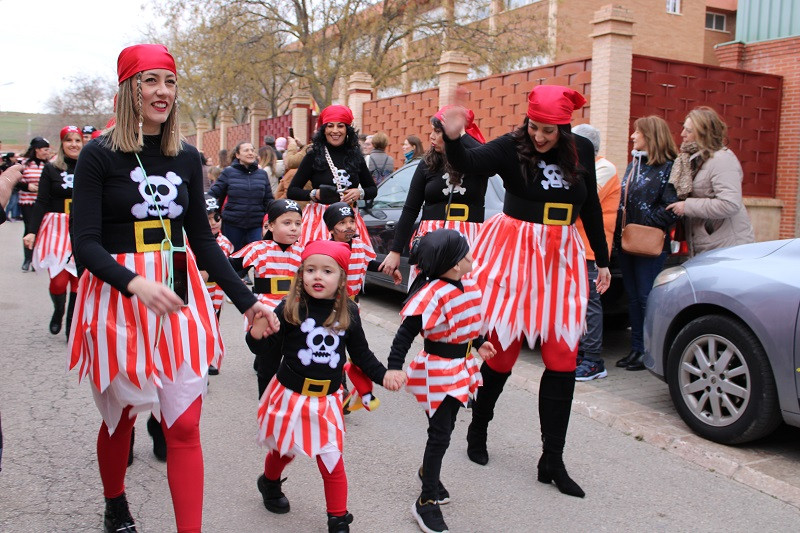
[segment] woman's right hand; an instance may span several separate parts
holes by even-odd
[[[378,270],[388,275],[392,275],[394,271],[398,269],[400,262],[400,253],[392,251],[393,252],[389,252],[379,267]]]
[[[127,286],[127,291],[134,295],[150,310],[159,315],[165,315],[179,310],[183,303],[182,299],[172,290],[163,284],[149,280],[141,276],[136,276]]]
[[[23,238],[23,243],[25,247],[32,250],[34,248],[35,238],[36,237],[34,233],[27,233]]]
[[[453,106],[444,113],[442,123],[445,135],[447,139],[454,140],[459,138],[466,127],[467,121],[466,108],[459,106]]]

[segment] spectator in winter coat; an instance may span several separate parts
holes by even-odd
[[[373,148],[370,154],[366,157],[368,168],[377,186],[394,171],[394,161],[392,157],[385,153],[388,144],[388,136],[383,132],[378,132],[372,136],[372,144]]]

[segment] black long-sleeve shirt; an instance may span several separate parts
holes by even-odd
[[[374,382],[382,385],[387,368],[378,360],[370,349],[363,330],[357,304],[348,300],[351,321],[348,329],[336,334],[330,330],[321,327],[332,311],[335,300],[323,300],[308,297],[308,311],[303,315],[301,308],[301,326],[289,323],[284,316],[285,302],[281,302],[274,311],[280,322],[280,330],[271,336],[256,340],[247,332],[246,339],[248,346],[255,355],[271,357],[282,357],[285,364],[297,374],[308,378],[321,380],[338,378],[341,374],[346,358],[345,347],[353,362]]]
[[[406,200],[399,220],[396,226],[395,237],[390,250],[399,253],[408,245],[413,231],[414,223],[423,205],[446,204],[450,198],[450,186],[448,182],[449,176],[441,170],[437,171],[430,170],[423,159],[418,165],[412,178]],[[452,202],[474,206],[484,206],[488,179],[493,173],[478,173],[471,170],[462,176],[461,184],[453,187]],[[466,134],[461,136],[460,141],[464,147],[469,149],[481,146],[480,142]]]
[[[537,170],[536,174],[527,184],[523,175],[515,142],[509,133],[476,148],[466,149],[461,142],[444,137],[447,157],[451,165],[458,170],[476,173],[498,173],[503,180],[506,192],[529,201],[567,203],[578,206],[588,239],[596,258],[597,267],[607,267],[609,255],[603,227],[602,210],[597,191],[593,147],[590,141],[578,135],[574,136],[578,155],[578,164],[583,173],[583,179],[568,186],[552,186],[552,182],[548,175],[558,163],[556,150],[552,149],[541,155],[546,168]]]
[[[71,200],[73,193],[73,186],[76,160],[65,157],[66,170],[60,170],[51,163],[47,163],[43,169],[39,182],[39,186],[37,198],[34,204],[32,217],[29,227],[31,233],[37,234],[44,216],[47,212],[65,212],[65,200]]]
[[[127,286],[137,274],[116,262],[104,246],[104,231],[108,237],[113,227],[124,227],[143,220],[159,221],[143,178],[135,170],[139,167],[135,154],[112,150],[105,145],[106,137],[88,143],[82,150],[75,171],[73,202],[73,252],[80,263],[96,276],[129,297]],[[139,156],[150,181],[157,189],[163,218],[171,221],[173,236],[183,227],[200,269],[208,272],[243,313],[258,301],[235,273],[210,231],[203,193],[201,160],[198,151],[192,146],[184,144],[177,156],[169,157],[161,154],[161,135],[144,137],[144,146]]]
[[[313,188],[317,189],[324,184],[336,186],[331,170],[327,165],[322,169],[314,168],[315,154],[313,150],[305,155],[287,190],[287,198],[295,200],[310,201],[310,191],[303,188],[310,180]],[[346,168],[344,164],[346,150],[344,146],[334,147],[328,145],[329,153],[334,164],[341,174],[344,189],[353,189],[361,185],[364,191],[364,199],[373,199],[377,194],[377,187],[364,159],[359,157],[358,172],[354,173]]]

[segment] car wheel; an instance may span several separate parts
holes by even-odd
[[[755,440],[772,432],[781,422],[777,393],[771,368],[766,354],[757,337],[741,322],[730,317],[719,315],[711,315],[694,319],[680,331],[670,349],[667,366],[667,377],[672,400],[682,419],[695,432],[706,439],[725,444],[736,444]]]

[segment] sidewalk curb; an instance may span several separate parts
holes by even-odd
[[[572,407],[572,412],[599,422],[624,434],[649,444],[713,472],[769,495],[800,510],[800,488],[752,467],[771,458],[765,454],[755,459],[750,454],[736,448],[715,443],[694,435],[683,423],[677,415],[666,415],[627,400],[615,397],[607,392],[596,389],[589,384],[578,382]],[[508,382],[534,394],[538,394],[542,367],[520,358],[516,364]],[[393,333],[399,325],[370,313],[362,313],[363,320]]]

